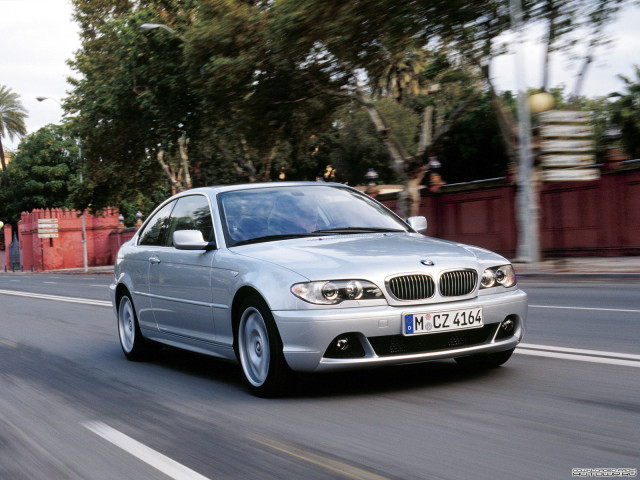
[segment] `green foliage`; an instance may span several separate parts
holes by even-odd
[[[66,109],[73,113],[73,128],[76,135],[82,139],[83,153],[86,160],[85,185],[73,196],[74,203],[98,209],[134,198],[139,194],[149,197],[164,186],[164,179],[156,157],[160,150],[166,152],[168,158],[177,159],[178,139],[186,132],[198,129],[194,123],[196,102],[188,90],[182,68],[182,44],[180,39],[161,30],[146,32],[140,29],[141,24],[154,22],[156,8],[167,14],[177,14],[176,22],[184,18],[177,6],[180,2],[129,2],[119,1],[97,2],[85,0],[75,0],[76,17],[82,27],[83,45],[70,65],[82,76],[70,80],[73,87],[72,94],[65,103]]]
[[[19,95],[4,85],[0,85],[0,166],[1,170],[5,170],[6,166],[5,157],[1,139],[7,136],[12,140],[16,135],[23,136],[26,132],[26,128],[24,123],[27,113],[19,99]]]
[[[633,80],[625,76],[619,76],[625,83],[626,92],[622,93],[616,92],[610,96],[616,99],[612,107],[613,112],[612,119],[613,123],[617,124],[621,130],[623,135],[622,141],[624,145],[626,152],[634,158],[640,158],[640,67],[636,66],[635,71],[636,78]]]
[[[355,105],[351,105],[342,109],[335,124],[335,128],[332,134],[324,139],[325,144],[318,152],[322,160],[321,165],[331,165],[335,171],[335,180],[355,185],[364,183],[364,176],[369,168],[374,168],[379,175],[379,183],[396,183],[400,181],[391,167],[389,161],[389,155],[377,135],[373,126],[366,113]],[[384,98],[374,103],[383,116],[390,127],[392,133],[402,144],[407,152],[417,152],[416,134],[419,122],[418,116],[413,110],[398,103],[389,98]]]
[[[186,138],[193,186],[215,182],[230,182],[242,179],[271,178],[273,164],[285,146],[301,144],[331,124],[333,110],[345,100],[325,98],[311,92],[311,81],[332,87],[341,85],[315,65],[301,66],[291,60],[287,49],[277,43],[270,28],[271,8],[257,3],[222,0],[184,2],[172,1],[145,1],[139,2],[74,0],[77,18],[83,29],[83,46],[71,64],[81,77],[72,81],[73,93],[66,103],[67,110],[76,113],[74,127],[82,142],[87,163],[85,188],[74,196],[74,202],[99,208],[132,198],[140,193],[148,197],[166,183],[158,158],[160,153],[171,174],[179,178],[184,173],[178,150],[178,138]],[[144,31],[139,28],[143,23],[165,23],[175,30],[175,35],[163,29]]]
[[[49,125],[26,137],[20,144],[17,152],[5,171],[0,174],[7,183],[0,191],[0,218],[15,224],[19,220],[21,212],[28,212],[36,208],[72,208],[69,198],[71,192],[78,188],[79,157],[77,145],[64,126]]]
[[[185,162],[180,161],[179,139],[188,139],[188,166],[193,186],[244,181],[286,179],[315,179],[331,164],[337,180],[360,184],[368,167],[377,169],[381,182],[400,181],[390,166],[390,155],[365,114],[354,104],[354,99],[371,98],[390,126],[389,132],[410,155],[418,154],[419,125],[424,113],[433,122],[426,148],[441,159],[445,181],[462,181],[504,174],[505,158],[488,100],[485,96],[471,106],[438,144],[439,127],[449,127],[448,117],[480,90],[480,78],[491,79],[486,64],[504,49],[495,40],[511,28],[508,3],[503,0],[436,0],[425,2],[281,0],[267,1],[207,0],[73,0],[83,43],[71,64],[78,76],[71,81],[73,92],[64,105],[73,120],[73,134],[82,141],[85,183],[73,191],[73,204],[98,209],[108,205],[120,205],[124,212],[149,209],[158,193],[169,194],[167,176],[184,177]],[[589,17],[594,25],[606,19],[623,0],[589,1],[574,12],[575,0],[526,0],[523,9],[528,22],[554,22],[554,47],[562,36],[569,40],[570,26]],[[146,23],[164,24],[175,32],[160,28],[144,31],[139,27]],[[515,102],[505,97],[507,108],[515,108]],[[162,171],[160,157],[171,175]]]
[[[27,116],[27,113],[19,99],[19,95],[4,85],[0,85],[0,137],[4,138],[8,135],[11,140],[17,135],[21,136],[26,134],[26,130],[24,121]]]
[[[435,152],[442,165],[440,173],[444,181],[448,183],[456,183],[504,176],[507,170],[508,158],[504,149],[496,119],[492,109],[491,102],[488,95],[484,95],[464,112],[443,139],[439,147]]]
[[[566,93],[564,87],[550,89],[550,92],[554,98],[554,109],[563,110],[576,110],[590,113],[590,123],[593,128],[593,134],[591,139],[595,148],[596,162],[603,162],[610,145],[604,135],[606,130],[610,127],[612,120],[612,115],[614,114],[613,105],[611,101],[603,97],[591,99],[583,96],[574,96]]]

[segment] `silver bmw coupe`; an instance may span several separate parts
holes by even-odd
[[[262,396],[277,395],[285,387],[290,371],[313,372],[409,363],[451,358],[463,364],[493,368],[506,362],[524,335],[528,296],[518,288],[513,268],[506,259],[485,249],[423,236],[428,224],[424,217],[410,217],[406,222],[375,200],[353,188],[338,184],[294,182],[208,187],[183,192],[163,202],[118,253],[111,292],[121,346],[127,359],[140,360],[158,343],[239,362],[250,392]]]

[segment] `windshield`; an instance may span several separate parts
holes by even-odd
[[[343,187],[324,185],[290,186],[262,188],[227,192],[217,195],[228,245],[231,246],[257,242],[320,235],[334,235],[375,232],[408,231],[407,225],[383,206],[369,197],[357,191]]]

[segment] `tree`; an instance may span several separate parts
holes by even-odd
[[[572,95],[579,97],[588,67],[594,60],[595,50],[611,41],[604,28],[615,19],[619,11],[629,0],[539,0],[531,2],[528,6],[528,17],[534,22],[546,22],[546,35],[544,41],[545,52],[543,62],[543,74],[540,91],[545,91],[549,90],[550,58],[554,52],[570,51],[577,45],[585,46],[586,50],[581,60],[582,64],[578,73]]]
[[[374,168],[379,175],[381,180],[387,183],[397,183],[401,180],[390,165],[388,152],[381,141],[366,111],[362,109],[358,103],[354,102],[342,108],[339,113],[334,129],[330,138],[325,140],[325,144],[318,149],[317,155],[322,157],[320,165],[331,165],[335,181],[346,182],[353,185],[361,184],[369,168]],[[407,151],[417,151],[417,139],[416,134],[420,119],[418,114],[412,109],[389,98],[382,98],[374,102],[375,108],[383,115],[392,133]]]
[[[221,0],[181,2],[168,0],[144,2],[75,0],[76,16],[83,29],[83,45],[72,64],[81,77],[72,80],[73,93],[64,106],[75,115],[74,127],[83,144],[83,153],[87,159],[86,184],[78,201],[99,208],[141,192],[148,197],[167,178],[173,192],[199,185],[201,181],[267,180],[273,177],[275,164],[283,165],[282,152],[291,152],[331,123],[333,110],[344,100],[321,99],[309,89],[310,79],[329,85],[339,83],[313,64],[303,68],[289,60],[286,48],[276,44],[270,29],[270,8],[260,3]],[[146,23],[166,23],[176,34],[160,29],[144,32],[139,27]]]
[[[437,151],[439,160],[442,165],[440,172],[443,178],[449,183],[464,182],[503,176],[506,172],[509,159],[501,141],[500,132],[494,112],[489,94],[485,93],[466,110],[443,138]]]
[[[515,121],[512,114],[506,107],[492,82],[490,68],[492,59],[506,52],[505,46],[499,42],[501,36],[512,28],[509,7],[510,2],[505,0],[494,0],[480,5],[475,2],[467,8],[466,15],[451,17],[450,21],[442,23],[437,33],[438,41],[446,43],[449,48],[457,52],[469,62],[484,79],[489,91],[508,154],[512,162],[516,162],[518,145]],[[573,94],[579,96],[581,82],[584,77],[587,67],[593,59],[593,49],[607,41],[603,31],[604,26],[613,19],[618,11],[629,0],[524,0],[523,5],[523,17],[528,26],[545,22],[547,31],[543,69],[542,90],[549,89],[549,61],[552,53],[558,51],[566,51],[579,45],[587,44],[587,51]],[[475,11],[476,7],[480,8],[483,12]]]
[[[640,158],[640,110],[637,105],[640,105],[640,66],[635,66],[635,80],[619,74],[619,78],[625,83],[626,92],[621,93],[617,91],[610,96],[616,99],[612,106],[613,115],[612,119],[615,124],[619,125],[623,136],[622,141],[625,147],[626,152],[636,158]]]
[[[65,126],[49,125],[25,137],[19,145],[18,150],[2,176],[6,183],[0,191],[0,216],[15,225],[19,221],[21,212],[29,212],[35,208],[72,208],[70,193],[78,188],[79,158],[78,146]]]
[[[316,64],[335,78],[343,78],[343,84],[338,91],[316,82],[315,87],[317,91],[355,101],[366,111],[389,155],[391,165],[396,175],[406,183],[405,195],[411,199],[411,208],[406,210],[404,198],[400,202],[402,214],[415,214],[418,201],[417,188],[424,174],[433,146],[471,102],[463,100],[449,109],[441,109],[435,119],[440,120],[438,128],[434,128],[432,102],[425,100],[420,107],[423,124],[432,125],[422,129],[418,151],[409,152],[394,135],[383,115],[376,107],[375,97],[386,93],[403,103],[410,97],[426,97],[433,92],[430,87],[440,85],[428,73],[438,62],[425,60],[431,51],[445,50],[444,44],[433,50],[431,43],[436,37],[444,35],[443,25],[464,24],[484,14],[485,7],[496,2],[487,1],[475,2],[450,1],[416,2],[391,2],[384,0],[365,0],[356,3],[333,0],[323,3],[323,8],[319,8],[315,0],[284,0],[274,3],[275,31],[279,32],[278,37],[288,42],[291,57],[300,65]],[[467,100],[476,96],[468,93]]]
[[[272,180],[285,173],[287,179],[315,178],[330,161],[351,179],[358,177],[365,156],[377,156],[379,150],[363,148],[367,142],[354,142],[352,132],[355,104],[367,114],[379,143],[387,150],[389,176],[407,183],[406,193],[413,202],[407,213],[415,213],[418,188],[430,156],[443,147],[447,133],[474,103],[480,101],[473,115],[486,115],[484,91],[488,91],[510,158],[517,158],[517,140],[513,116],[492,84],[489,66],[492,58],[504,51],[497,39],[511,27],[507,0],[435,0],[427,2],[308,0],[244,1],[218,0],[73,0],[84,43],[71,64],[78,74],[64,107],[73,114],[75,134],[82,139],[86,184],[74,194],[77,202],[99,208],[141,195],[147,198],[160,188],[175,191],[212,182]],[[390,114],[381,107],[389,97],[419,120],[419,128],[410,122],[403,129],[395,129]],[[532,22],[552,18],[541,6],[569,5],[572,0],[525,1],[525,13]],[[147,23],[163,24],[170,28],[144,31],[139,27]],[[357,169],[345,168],[345,158],[358,159]],[[399,138],[398,130],[413,138],[409,143]],[[559,25],[560,17],[553,17],[554,25]],[[616,0],[601,0],[613,6]]]
[[[142,195],[149,197],[162,187],[164,174],[174,191],[190,186],[188,158],[189,134],[193,126],[189,114],[193,109],[194,102],[188,91],[182,72],[182,60],[180,39],[163,32],[145,32],[139,28],[143,23],[152,21],[156,6],[170,7],[168,13],[181,14],[175,5],[179,2],[144,2],[136,7],[135,2],[117,1],[98,2],[86,0],[74,1],[76,17],[82,28],[81,35],[83,43],[71,65],[82,76],[69,80],[74,90],[64,103],[66,110],[74,114],[72,126],[77,137],[81,139],[85,161],[85,185],[74,193],[74,202],[97,209]]]
[[[334,76],[316,62],[296,62],[291,54],[293,46],[281,38],[274,26],[278,20],[276,8],[264,2],[238,2],[219,0],[201,3],[196,12],[198,24],[185,32],[185,58],[191,87],[202,103],[202,124],[216,128],[204,128],[215,141],[214,145],[229,162],[235,165],[240,175],[251,181],[273,179],[274,164],[282,161],[282,152],[296,153],[300,146],[330,126],[335,109],[347,100],[326,95],[313,88],[316,83],[329,89],[342,87],[343,79]],[[221,130],[225,135],[216,135]]]
[[[19,99],[19,95],[4,85],[0,85],[0,164],[3,171],[7,168],[2,140],[8,135],[11,140],[16,136],[22,136],[26,134],[26,129],[24,121],[27,116],[27,112],[23,106]]]

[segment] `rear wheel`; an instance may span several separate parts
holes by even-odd
[[[455,358],[456,362],[466,367],[481,368],[489,369],[490,368],[496,368],[507,362],[515,350],[511,349],[505,351],[487,354],[481,354]]]
[[[121,347],[127,359],[134,361],[145,359],[149,349],[149,343],[141,334],[134,306],[131,298],[129,294],[125,293],[121,298],[118,305],[118,330]]]
[[[238,327],[237,338],[238,355],[245,379],[251,392],[255,395],[265,397],[275,396],[282,393],[286,380],[288,369],[282,353],[282,343],[270,311],[263,299],[256,295],[251,295],[242,302],[240,319]]]

